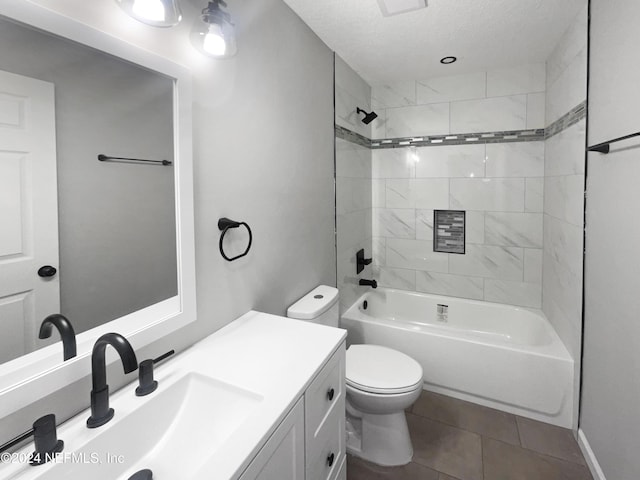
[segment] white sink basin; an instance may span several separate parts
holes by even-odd
[[[146,397],[139,398],[128,392],[111,404],[115,409],[115,417],[111,422],[95,430],[80,430],[81,438],[77,438],[80,425],[75,425],[67,433],[63,427],[59,433],[59,438],[65,440],[65,433],[76,437],[75,445],[83,445],[73,450],[72,442],[68,442],[58,461],[40,467],[26,467],[14,478],[46,480],[60,479],[125,480],[141,469],[151,469],[154,480],[188,479],[227,441],[261,402],[263,397],[257,394],[197,373],[190,373],[184,376],[176,376],[176,380],[164,379],[157,391]],[[87,419],[77,417],[69,422],[83,422]]]

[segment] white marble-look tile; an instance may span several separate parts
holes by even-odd
[[[371,139],[382,139],[386,138],[386,109],[380,108],[376,108],[375,111],[377,114],[379,116],[370,123],[371,131]]]
[[[579,122],[566,129],[550,138],[545,141],[546,147],[545,176],[574,175],[579,175],[584,173],[585,163],[586,159],[585,154],[586,120],[584,119]]]
[[[520,212],[524,211],[525,185],[524,178],[484,178],[480,179],[450,179],[450,208],[462,210],[507,211]]]
[[[357,107],[368,109],[369,105],[364,105],[346,91],[338,86],[335,86],[335,118],[336,124],[371,139],[371,125],[365,125],[361,120],[361,115],[357,114]]]
[[[484,279],[477,277],[470,277],[441,273],[422,271],[416,271],[416,290],[420,292],[480,300],[484,299],[484,287],[483,289]]]
[[[479,100],[460,101],[451,103],[451,133],[461,133],[488,132],[508,130],[521,130],[526,128],[526,113],[527,95],[522,95],[490,98]]]
[[[540,177],[544,176],[545,152],[545,143],[540,140],[535,142],[495,143],[486,145],[486,177]]]
[[[533,308],[540,308],[542,300],[542,288],[540,284],[517,282],[513,282],[490,279],[486,279],[484,287],[484,300],[492,302],[521,306]]]
[[[506,280],[519,281],[523,280],[524,258],[523,249],[515,247],[505,247],[468,244],[464,255],[450,255],[449,262],[449,273],[461,275],[476,276]]]
[[[412,188],[413,184],[412,183],[414,179],[390,179],[386,181],[386,191],[385,189],[386,208],[415,208],[415,202]]]
[[[466,243],[477,244],[481,244],[485,243],[485,212],[481,211],[466,211],[465,231]]]
[[[435,252],[433,250],[433,243],[430,241],[401,239],[397,238],[387,238],[386,243],[386,265],[391,267],[440,272],[448,272],[448,254]]]
[[[336,215],[337,225],[337,249],[341,252],[353,247],[357,245],[367,238],[371,236],[371,210],[360,210]]]
[[[545,93],[533,93],[527,95],[527,105],[526,128],[529,129],[540,129],[545,128],[546,123],[545,108],[546,97]]]
[[[373,274],[377,281],[379,286],[384,287],[415,291],[416,287],[416,271],[411,269],[404,269],[384,267],[376,267]]]
[[[587,50],[585,46],[578,54],[554,82],[550,84],[547,90],[546,101],[546,125],[549,125],[567,113],[586,99],[587,87]]]
[[[484,98],[486,95],[486,72],[474,72],[474,73],[437,77],[417,81],[417,100],[418,104],[423,104]]]
[[[449,180],[445,178],[438,178],[434,179],[412,179],[412,188],[415,208],[424,209],[449,209]]]
[[[416,105],[416,81],[400,81],[390,84],[373,86],[371,91],[372,99],[371,103],[373,108],[380,108],[401,107],[405,106]]]
[[[416,239],[433,241],[433,233],[434,211],[431,209],[416,209]]]
[[[438,103],[434,104],[386,109],[386,137],[388,138],[417,136],[449,133],[449,103]]]
[[[372,208],[386,208],[386,181],[383,179],[372,179]]]
[[[407,238],[411,239],[415,238],[415,210],[411,209],[373,209],[373,237],[380,237]]]
[[[545,177],[544,196],[544,213],[577,226],[583,226],[584,192],[584,175],[566,175],[568,176],[550,177]]]
[[[587,45],[588,31],[588,7],[586,4],[572,22],[570,26],[564,34],[547,60],[547,85],[553,84],[572,61]]]
[[[524,282],[531,283],[541,284],[542,282],[543,250],[540,249],[528,248],[524,250]]]
[[[391,148],[387,149],[376,149],[372,150],[372,178],[378,179],[383,178],[387,179],[396,178],[411,178],[415,177],[415,160],[411,154],[411,149],[407,148]]]
[[[342,139],[336,138],[336,177],[343,177],[366,178],[371,178],[372,160],[372,151],[369,149]]]
[[[369,107],[371,96],[371,88],[345,61],[337,55],[335,57],[335,80],[336,86],[347,92],[356,99],[358,103],[362,103],[361,108]]]
[[[487,73],[487,97],[498,97],[512,95],[541,92],[545,91],[546,78],[545,63],[538,63],[490,70]]]
[[[352,197],[353,210],[361,210],[366,209],[370,210],[372,207],[372,181],[369,179],[364,179],[355,178],[351,179]]]
[[[530,177],[525,179],[525,212],[543,212],[544,204],[544,177]]]
[[[543,244],[543,215],[538,213],[485,212],[485,244],[489,245],[512,246],[534,248],[542,248]]]
[[[449,181],[446,179],[391,179],[386,181],[386,208],[420,208],[447,209],[449,204]]]
[[[336,186],[336,215],[344,214],[353,210],[352,200],[351,183],[352,178],[337,177],[335,182]]]
[[[545,216],[545,244],[543,260],[543,295],[547,304],[547,299],[554,302],[567,318],[576,320],[580,318],[582,306],[582,284],[583,240],[582,229],[546,215]]]
[[[485,173],[485,145],[453,145],[451,146],[433,146],[416,148],[416,153],[418,156],[419,160],[416,164],[416,178],[439,177],[483,177]]]
[[[377,266],[386,266],[386,237],[372,237],[372,258],[373,260],[372,265]]]

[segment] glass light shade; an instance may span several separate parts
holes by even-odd
[[[233,25],[223,18],[217,18],[213,19],[212,16],[202,15],[195,22],[191,32],[191,41],[195,48],[205,55],[215,58],[227,58],[236,54],[237,48],[235,33]]]
[[[145,24],[157,27],[171,27],[176,25],[182,20],[182,14],[178,4],[178,0],[115,0],[118,5],[131,17]]]

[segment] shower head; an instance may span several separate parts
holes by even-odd
[[[364,118],[361,120],[364,124],[368,124],[372,122],[374,119],[378,117],[378,116],[373,110],[369,113],[358,107],[357,112],[358,114],[363,113],[365,114]]]

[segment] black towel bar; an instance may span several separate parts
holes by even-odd
[[[123,157],[118,157],[108,156],[100,153],[97,157],[99,161],[105,162],[103,161],[123,162],[144,163],[148,163],[157,164],[161,165],[166,166],[172,165],[172,162],[167,160],[153,160],[133,158]]]
[[[605,142],[592,146],[588,147],[587,150],[602,153],[607,155],[610,151],[610,144],[629,139],[635,137],[640,136],[640,131],[632,134],[627,135]]]

